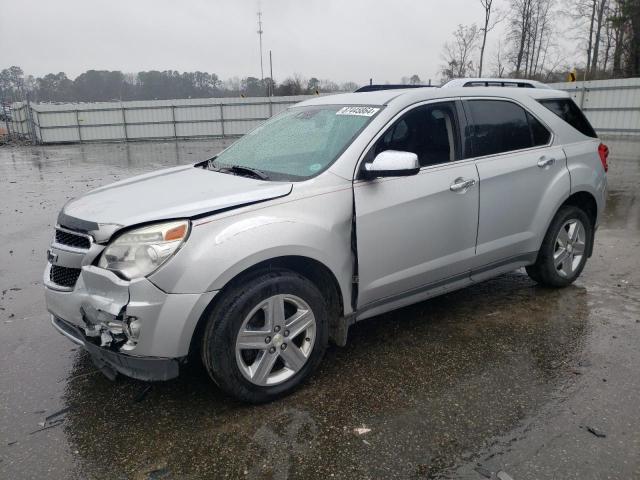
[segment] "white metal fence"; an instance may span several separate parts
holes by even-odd
[[[222,98],[63,104],[14,104],[12,108],[10,129],[15,133],[39,143],[146,140],[155,139],[182,139],[206,137],[230,137],[243,135],[273,115],[309,96],[289,96],[285,97],[243,98]],[[640,134],[640,78],[549,84],[554,88],[570,92],[575,100],[581,107],[598,133],[605,134]]]
[[[233,137],[245,134],[267,119],[292,105],[310,97],[306,96],[286,96],[282,97],[222,98],[143,101],[60,104],[15,104],[12,112],[14,132],[32,139],[39,143],[50,143],[168,139],[174,138],[178,139],[212,137]]]
[[[635,135],[640,134],[640,78],[602,80],[582,82],[549,84],[553,88],[570,92],[577,104],[581,107],[598,134],[620,134]]]
[[[30,111],[26,103],[14,103],[11,107],[3,106],[0,111],[5,119],[2,123],[2,127],[6,125],[7,134],[30,139],[34,138],[32,130],[33,123],[30,119]]]

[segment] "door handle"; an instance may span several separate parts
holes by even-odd
[[[455,179],[454,183],[450,185],[450,190],[457,193],[464,193],[477,182],[475,179],[465,179],[460,177]]]
[[[539,160],[537,164],[539,168],[544,168],[542,169],[552,166],[555,162],[555,158],[547,158],[543,156]]]

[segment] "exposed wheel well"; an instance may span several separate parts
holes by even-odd
[[[283,256],[267,260],[250,267],[240,273],[227,283],[204,311],[193,334],[190,345],[190,356],[199,350],[200,342],[207,320],[217,301],[228,291],[241,282],[245,282],[250,278],[275,269],[285,269],[293,271],[305,277],[315,284],[327,299],[330,310],[330,332],[334,331],[340,318],[344,313],[344,305],[341,290],[338,282],[331,270],[319,261],[304,256]]]
[[[584,211],[591,221],[592,231],[592,235],[595,235],[595,227],[597,219],[597,203],[593,195],[585,191],[581,191],[573,194],[562,204],[564,205],[569,205],[577,207]],[[592,237],[589,250],[586,255],[591,258],[593,251],[593,246],[594,242]]]
[[[597,204],[595,199],[593,195],[585,191],[581,191],[573,194],[562,204],[575,206],[583,210],[587,215],[590,219],[594,228],[596,223],[597,217]]]

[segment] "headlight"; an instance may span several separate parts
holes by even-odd
[[[99,267],[111,270],[128,279],[138,278],[149,275],[158,268],[174,254],[188,236],[190,224],[187,220],[156,224],[129,231],[117,237],[105,249],[99,261]]]

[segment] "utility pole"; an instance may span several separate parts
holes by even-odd
[[[270,72],[269,93],[270,97],[274,95],[274,86],[275,86],[273,78],[273,69],[272,58],[272,54],[271,50],[269,50],[269,54]]]
[[[262,36],[263,32],[262,25],[262,12],[259,10],[257,14],[258,18],[258,30],[257,32],[259,36],[260,59],[261,76],[261,80],[264,87],[264,80],[263,61],[263,57]]]

